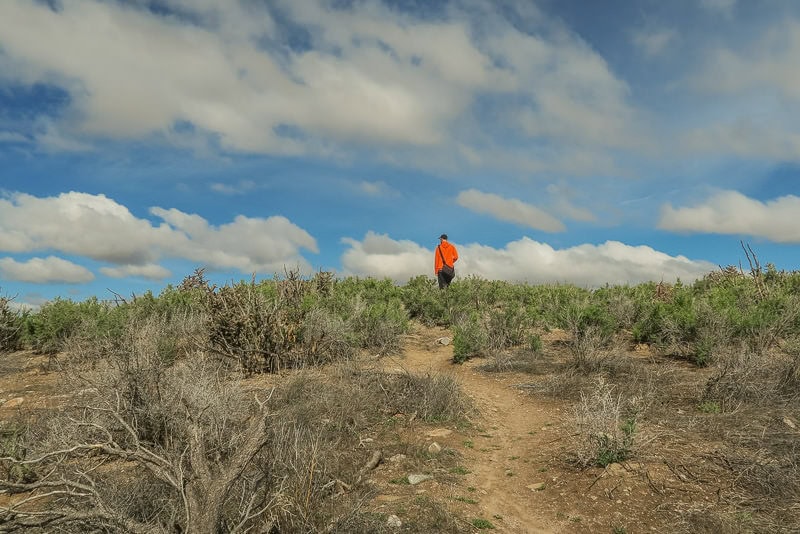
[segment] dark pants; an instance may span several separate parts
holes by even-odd
[[[448,276],[441,270],[437,273],[437,277],[440,290],[441,289],[447,288],[451,282],[453,278]]]

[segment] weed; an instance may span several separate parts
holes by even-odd
[[[495,529],[495,526],[488,520],[480,518],[475,518],[477,519],[473,519],[472,524],[475,528],[482,530],[486,530],[486,529],[490,530]]]
[[[624,402],[621,396],[612,394],[613,388],[601,378],[597,380],[594,391],[589,394],[581,394],[581,401],[575,410],[575,416],[579,434],[583,436],[577,451],[577,462],[582,465],[597,465],[602,467],[628,459],[633,451],[634,440],[637,429],[637,412],[635,403]]]
[[[698,410],[703,413],[712,414],[718,414],[722,411],[720,406],[718,402],[714,401],[703,401],[697,406]]]

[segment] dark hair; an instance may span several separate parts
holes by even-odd
[[[439,238],[442,239],[447,240],[448,238],[447,234],[441,234]]]

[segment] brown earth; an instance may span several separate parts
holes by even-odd
[[[681,428],[669,428],[670,423],[655,421],[647,433],[650,443],[634,461],[598,468],[579,469],[569,459],[576,438],[572,402],[530,393],[531,374],[510,372],[488,373],[478,368],[486,362],[479,358],[459,365],[452,362],[453,347],[436,342],[440,338],[452,336],[446,329],[418,327],[401,355],[385,359],[388,367],[419,373],[448,373],[456,378],[479,412],[470,429],[446,428],[453,433],[441,437],[440,429],[418,430],[416,439],[426,444],[436,442],[461,454],[460,462],[468,472],[454,482],[439,484],[432,480],[413,487],[386,485],[398,473],[386,468],[376,478],[389,493],[409,498],[413,495],[426,494],[449,505],[470,523],[474,518],[490,521],[494,532],[535,533],[746,532],[751,530],[725,520],[731,511],[720,495],[731,483],[718,477],[719,470],[709,467],[702,454],[715,450],[713,442],[695,446]],[[671,366],[683,375],[683,384],[705,380],[706,372],[680,362],[656,361],[645,346],[636,346],[626,355],[655,366]],[[693,412],[688,426],[703,425],[690,395],[685,406],[670,406],[667,410],[677,412],[679,425],[682,413]],[[564,336],[555,331],[545,339],[545,352],[555,353]],[[706,525],[695,516],[708,516]]]
[[[485,362],[478,358],[459,365],[452,363],[453,348],[438,341],[451,336],[449,330],[417,326],[406,341],[403,353],[378,360],[385,370],[448,374],[454,377],[477,408],[470,425],[440,426],[419,422],[404,413],[404,438],[425,451],[434,442],[455,455],[458,468],[443,476],[414,485],[396,483],[410,473],[406,464],[386,458],[370,475],[376,496],[368,506],[381,514],[402,516],[409,504],[421,498],[431,499],[462,519],[463,532],[478,532],[477,524],[501,533],[540,533],[751,532],[744,517],[737,518],[732,502],[733,474],[716,466],[713,454],[725,446],[723,441],[697,443],[696,430],[714,423],[711,415],[697,412],[695,397],[687,393],[684,404],[663,406],[641,431],[647,442],[631,462],[581,469],[568,460],[576,438],[572,402],[538,394],[528,387],[537,377],[517,372],[489,373],[478,369]],[[55,405],[67,395],[57,373],[47,372],[49,357],[21,352],[0,357],[0,419]],[[672,366],[682,385],[702,383],[705,371],[677,362],[658,361],[643,347],[633,347],[627,356],[654,366]],[[545,339],[544,353],[558,354],[558,335]]]

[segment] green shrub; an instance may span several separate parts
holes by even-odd
[[[381,355],[397,352],[401,348],[400,343],[402,335],[407,333],[409,328],[408,317],[401,301],[394,297],[384,302],[378,302],[360,307],[351,320],[354,331],[361,341],[362,348],[375,351]]]
[[[401,299],[409,317],[429,326],[449,326],[451,322],[445,300],[445,292],[438,289],[436,280],[423,275],[411,279],[401,290]]]
[[[118,336],[121,332],[125,322],[125,315],[122,311],[112,304],[99,301],[95,296],[82,302],[75,302],[71,300],[58,298],[43,305],[36,313],[32,313],[26,317],[24,337],[26,344],[36,352],[50,354],[62,351],[68,338],[80,328],[97,338]]]
[[[454,363],[462,363],[467,360],[474,357],[485,354],[488,346],[488,336],[487,331],[482,324],[480,314],[474,311],[464,316],[460,317],[455,323],[453,327],[453,359]]]
[[[27,315],[26,311],[21,313],[14,310],[11,307],[12,298],[0,296],[0,353],[7,352],[11,352],[22,348],[23,332],[23,328]]]

